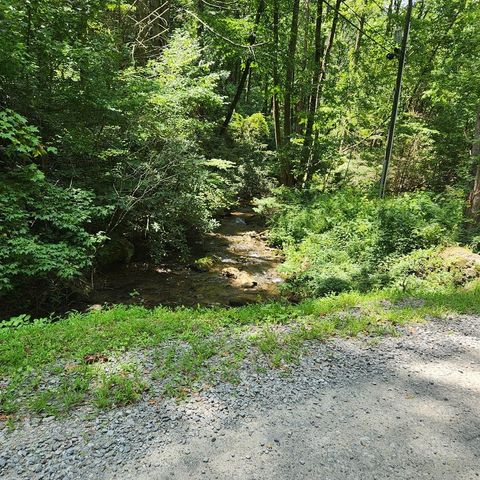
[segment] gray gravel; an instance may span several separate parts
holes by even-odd
[[[63,420],[30,418],[14,431],[0,430],[0,475],[2,479],[187,479],[320,479],[324,480],[367,479],[444,479],[455,480],[478,479],[480,474],[480,317],[463,316],[406,328],[402,337],[384,339],[378,344],[371,339],[343,340],[311,344],[307,354],[290,375],[275,370],[260,374],[245,366],[240,385],[218,384],[178,404],[173,401],[144,402],[91,417],[80,411]]]

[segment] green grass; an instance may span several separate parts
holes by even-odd
[[[239,367],[249,354],[260,372],[267,368],[286,368],[299,359],[306,341],[327,339],[334,335],[346,337],[364,334],[376,336],[397,334],[397,325],[421,321],[428,317],[440,317],[449,313],[480,313],[480,286],[472,289],[413,295],[423,301],[413,307],[407,302],[399,302],[408,295],[385,291],[363,294],[353,292],[304,302],[297,305],[274,303],[227,309],[176,309],[158,308],[150,310],[136,306],[118,306],[112,309],[84,314],[75,313],[58,322],[44,325],[36,324],[0,329],[0,380],[5,387],[0,392],[0,414],[6,417],[28,411],[46,415],[62,415],[78,405],[87,403],[97,408],[108,408],[137,401],[143,395],[149,395],[149,384],[156,383],[162,396],[182,397],[203,384],[219,381],[237,381]],[[136,352],[150,352],[154,362],[153,370],[147,370]],[[106,355],[108,362],[87,363],[85,355]]]
[[[94,390],[93,401],[94,405],[100,409],[129,404],[139,399],[142,393],[146,388],[146,383],[141,379],[139,374],[136,374],[132,377],[122,372],[108,375],[104,373],[99,380],[99,386]]]

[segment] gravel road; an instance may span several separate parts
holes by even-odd
[[[202,392],[179,404],[172,401],[145,402],[92,416],[80,411],[65,419],[29,419],[14,431],[0,430],[0,477],[4,479],[133,479],[138,480],[171,479],[296,479],[344,480],[349,479],[436,479],[463,480],[480,478],[480,318],[463,316],[407,328],[401,337],[383,339],[378,344],[371,339],[341,340],[310,344],[309,353],[289,376],[277,370],[259,374],[246,366],[239,385],[220,384]]]

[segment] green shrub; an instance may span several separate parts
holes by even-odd
[[[230,199],[222,193],[229,187],[223,180],[223,174],[228,165],[206,161],[201,145],[202,139],[212,133],[216,116],[222,107],[222,99],[215,91],[219,76],[210,72],[209,64],[201,61],[201,52],[197,42],[189,35],[176,32],[171,38],[160,59],[149,61],[145,66],[125,69],[118,80],[121,95],[115,98],[115,107],[121,114],[117,135],[103,137],[106,158],[103,158],[101,175],[106,183],[102,198],[116,207],[110,226],[134,242],[145,244],[150,256],[159,259],[172,249],[186,254],[189,237],[210,231],[215,224],[212,218],[213,212],[229,204]]]
[[[271,217],[270,241],[276,245],[281,246],[298,243],[311,234],[317,234],[329,231],[335,227],[341,228],[347,224],[353,219],[370,219],[374,210],[375,203],[367,197],[358,192],[351,190],[346,190],[336,193],[320,193],[312,191],[300,192],[285,188],[280,188],[275,193],[275,197],[264,199],[259,203],[258,209]]]
[[[463,199],[454,191],[439,196],[428,192],[409,194],[381,201],[353,190],[322,194],[311,193],[293,194],[280,191],[276,198],[264,201],[260,208],[270,213],[272,220],[270,238],[272,243],[283,246],[286,256],[286,261],[282,268],[288,279],[285,288],[302,296],[318,296],[352,289],[367,290],[388,285],[401,286],[410,262],[415,262],[415,255],[408,257],[410,253],[454,242],[457,238],[462,218]],[[445,273],[438,273],[437,283],[444,284],[449,280],[440,278]],[[418,253],[418,262],[423,257]]]
[[[230,123],[228,131],[229,137],[223,156],[232,161],[236,168],[232,186],[239,198],[249,200],[254,197],[264,195],[272,189],[274,183],[273,176],[274,154],[268,148],[269,128],[266,120],[262,113],[258,112],[246,117],[235,113]]]
[[[405,254],[420,248],[426,248],[455,240],[458,236],[460,227],[463,217],[463,202],[457,193],[453,192],[445,196],[439,196],[426,192],[419,192],[411,194],[407,194],[381,202],[378,208],[379,227],[378,228],[379,236],[375,252],[378,259],[385,255],[396,253]]]
[[[480,258],[464,247],[455,247],[445,248],[441,246],[416,250],[408,254],[389,257],[384,263],[380,265],[377,274],[382,275],[387,281],[379,282],[379,286],[386,283],[396,289],[403,291],[421,290],[427,292],[433,292],[447,288],[464,286],[480,277]]]
[[[41,143],[35,128],[28,125],[24,117],[7,110],[0,115],[0,145],[6,155],[0,161],[0,242],[0,299],[5,306],[7,293],[14,302],[17,289],[22,289],[22,308],[27,307],[30,297],[37,296],[36,302],[41,303],[42,296],[75,279],[79,279],[84,271],[91,265],[96,246],[103,237],[88,232],[88,224],[102,212],[93,206],[93,194],[83,190],[59,185],[48,180],[45,175],[33,161],[36,157],[46,155],[48,151]],[[31,286],[37,287],[32,291]]]

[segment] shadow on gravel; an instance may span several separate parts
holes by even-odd
[[[387,338],[377,347],[369,347],[362,341],[335,341],[315,348],[316,355],[307,357],[291,376],[283,378],[276,372],[266,377],[256,376],[233,390],[233,396],[218,386],[206,392],[192,406],[197,415],[184,418],[190,434],[173,436],[171,443],[161,448],[146,449],[144,458],[137,460],[137,465],[144,465],[135,476],[139,479],[189,478],[278,479],[306,479],[327,478],[332,480],[357,479],[474,479],[480,471],[480,362],[480,346],[462,324],[460,330],[465,333],[449,333],[448,325],[439,323],[420,327],[417,334],[396,339]],[[477,325],[470,326],[471,333],[475,333]]]

